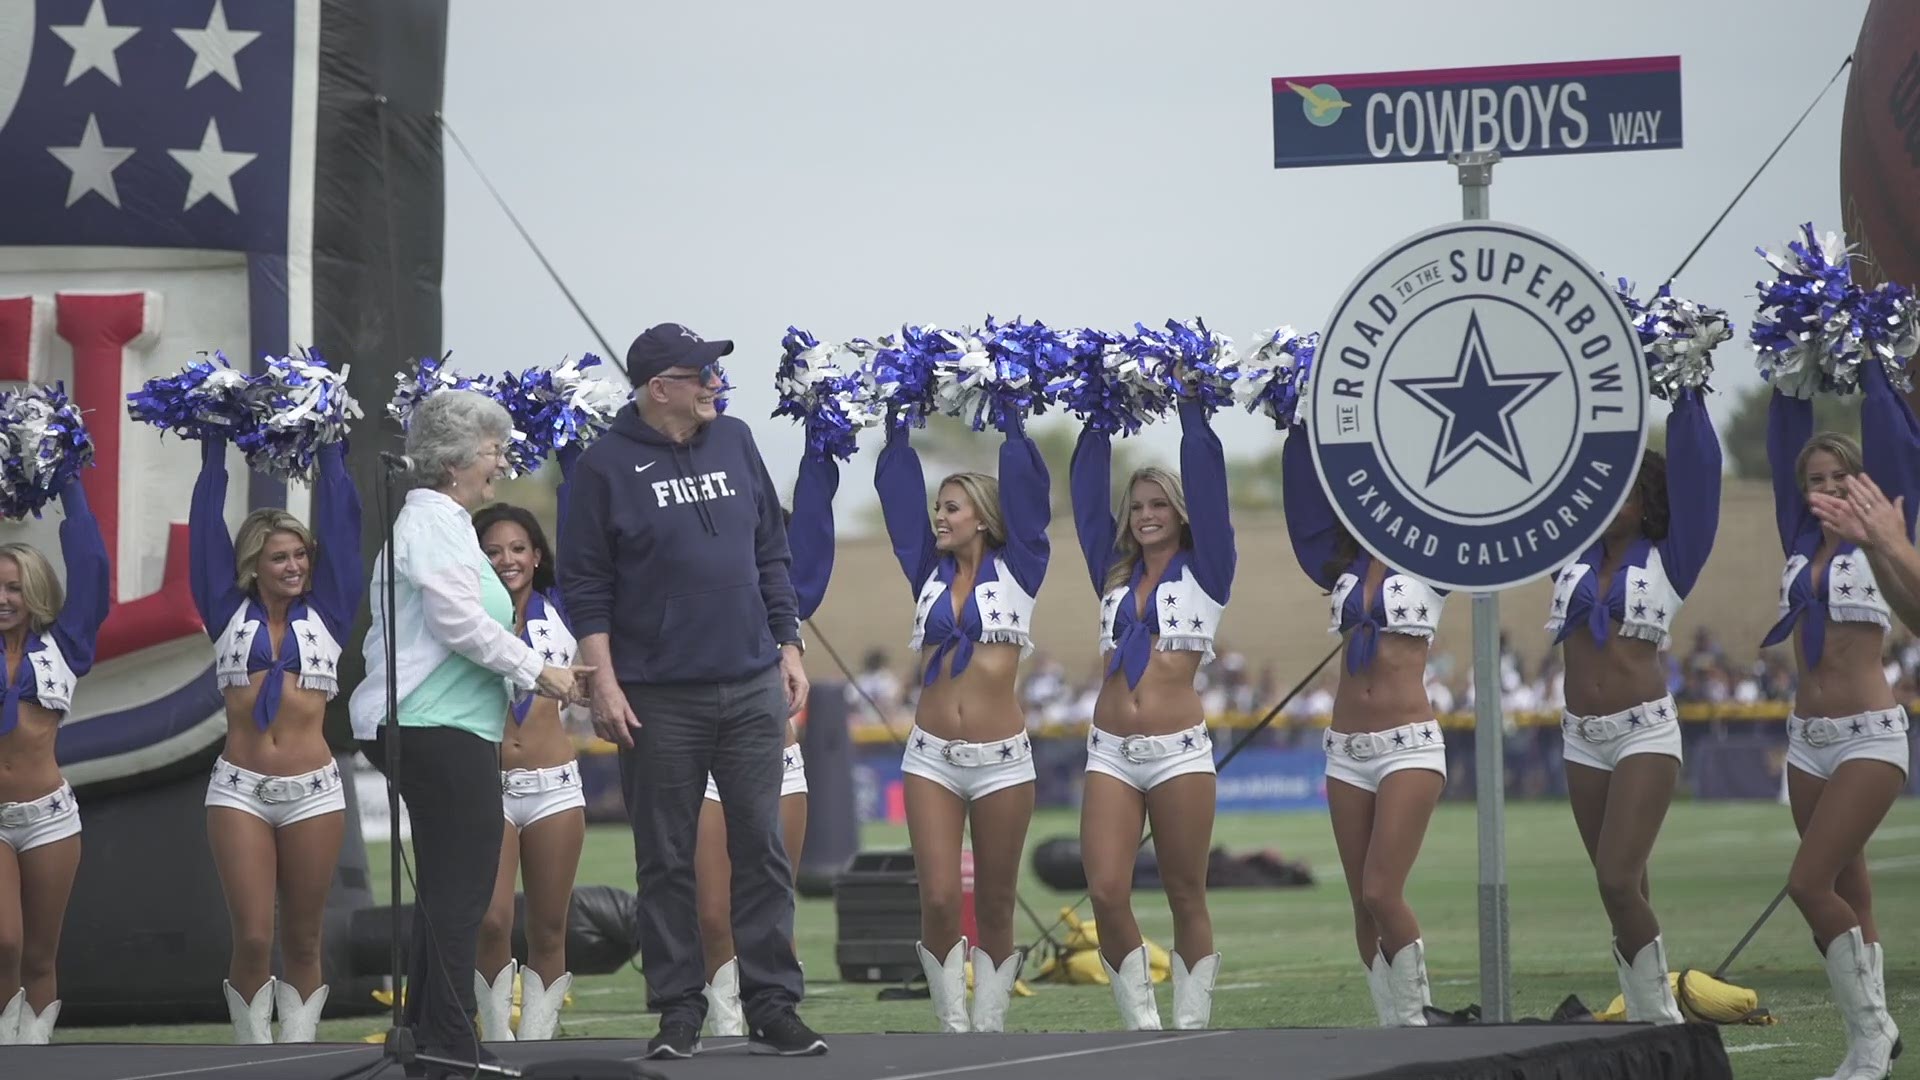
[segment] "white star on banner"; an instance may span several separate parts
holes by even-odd
[[[68,86],[90,70],[98,70],[116,85],[122,85],[115,51],[140,30],[138,26],[113,26],[107,22],[102,0],[93,0],[84,24],[48,27],[69,45],[73,52],[65,82]]]
[[[199,200],[212,195],[237,214],[238,208],[231,181],[233,174],[257,157],[255,153],[226,151],[221,143],[216,121],[210,119],[201,144],[197,149],[183,150],[171,149],[167,152],[190,174],[191,180],[183,211],[191,209]]]
[[[69,169],[71,174],[66,206],[70,207],[88,193],[96,193],[116,208],[121,206],[112,173],[135,152],[134,148],[114,148],[104,144],[95,115],[90,114],[83,134],[78,145],[69,147],[49,147],[47,151]]]
[[[175,29],[176,35],[193,50],[195,57],[186,85],[190,88],[210,75],[218,74],[236,90],[242,89],[236,59],[238,53],[261,35],[259,31],[229,29],[221,0],[215,0],[207,26],[201,30]]]

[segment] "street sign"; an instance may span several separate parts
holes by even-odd
[[[1576,557],[1605,530],[1632,489],[1645,444],[1649,389],[1637,335],[1614,291],[1578,257],[1546,236],[1511,224],[1475,221],[1443,225],[1406,238],[1375,259],[1344,293],[1324,327],[1309,391],[1307,432],[1323,488],[1351,535],[1382,561],[1420,580],[1454,591],[1495,592],[1548,575]]]
[[[1281,77],[1272,79],[1275,168],[1447,160],[1452,154],[1491,151],[1506,157],[1675,149],[1682,147],[1681,65],[1678,55],[1579,62],[1337,75]]]

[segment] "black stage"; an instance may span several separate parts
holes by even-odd
[[[978,1080],[1070,1080],[1119,1074],[1189,1080],[1385,1080],[1731,1080],[1732,1073],[1716,1028],[1704,1025],[1666,1027],[1591,1022],[1574,1024],[1470,1025],[1406,1029],[1274,1029],[1056,1034],[828,1034],[830,1054],[782,1060],[750,1055],[743,1039],[709,1039],[701,1056],[685,1061],[648,1061],[644,1066],[672,1079],[721,1080],[750,1077],[783,1080],[919,1080],[980,1073]],[[140,1044],[69,1044],[44,1047],[0,1047],[0,1077],[40,1080],[323,1080],[376,1060],[380,1048],[367,1044],[236,1046]],[[488,1044],[509,1065],[592,1058],[636,1061],[645,1049],[643,1039]],[[400,1080],[402,1069],[390,1063],[376,1075],[382,1080]]]

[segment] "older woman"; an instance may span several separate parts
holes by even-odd
[[[416,481],[394,523],[393,548],[377,558],[370,587],[373,617],[364,645],[366,677],[350,698],[353,731],[369,758],[384,770],[388,740],[398,739],[402,762],[394,782],[410,813],[417,869],[412,951],[406,983],[406,1018],[421,1053],[464,1060],[481,1056],[471,973],[476,968],[478,931],[492,894],[503,836],[499,759],[509,701],[507,685],[564,701],[573,697],[576,670],[546,665],[540,653],[513,634],[513,601],[478,545],[471,514],[492,498],[512,421],[498,402],[469,391],[442,391],[423,399],[411,417],[406,442]],[[393,574],[394,612],[386,610],[387,573]],[[394,716],[388,719],[388,682],[393,684]],[[395,656],[390,670],[387,656],[389,634]]]
[[[46,1044],[60,1012],[55,967],[63,920],[81,854],[81,823],[73,791],[62,777],[55,756],[55,734],[70,705],[77,681],[92,668],[96,638],[108,612],[110,566],[101,534],[77,477],[69,480],[61,495],[66,517],[59,530],[67,584],[64,591],[43,553],[20,542],[0,546],[0,643],[4,644],[4,681],[0,695],[0,883],[0,1029],[0,1044]]]
[[[340,643],[348,638],[363,582],[360,499],[345,468],[343,443],[321,449],[316,491],[324,542],[284,510],[265,508],[248,515],[234,541],[225,522],[227,443],[208,438],[190,510],[193,594],[204,625],[214,642],[216,673],[225,698],[228,725],[225,746],[211,773],[206,798],[209,838],[230,913],[232,946],[225,994],[236,1043],[271,1043],[270,1020],[277,1009],[281,1042],[311,1042],[327,997],[320,956],[323,913],[345,830],[345,788],[322,729],[327,703],[337,695]],[[269,973],[277,900],[284,979]]]

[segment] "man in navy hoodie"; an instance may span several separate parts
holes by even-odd
[[[804,705],[808,690],[781,503],[746,423],[716,410],[731,341],[706,341],[682,325],[653,326],[634,341],[626,357],[635,398],[576,464],[556,563],[565,606],[584,663],[597,669],[591,686],[595,731],[616,745],[636,855],[640,948],[651,1008],[662,1015],[649,1057],[688,1057],[697,1052],[706,1009],[704,962],[695,901],[694,856],[698,814],[710,772],[725,807],[741,997],[752,1051],[788,1055],[825,1053],[826,1045],[794,1012],[803,993],[802,974],[791,944],[794,909],[791,868],[781,840],[779,806],[786,724]]]

